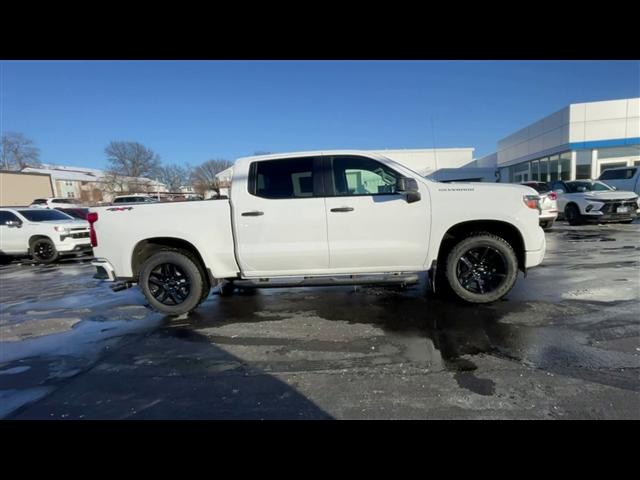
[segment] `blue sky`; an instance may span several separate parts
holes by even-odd
[[[433,118],[436,147],[476,147],[476,158],[494,151],[498,139],[571,103],[640,96],[640,62],[626,61],[120,61],[2,61],[0,76],[0,130],[21,132],[34,140],[40,148],[42,162],[100,168],[106,165],[104,149],[110,140],[135,140],[156,151],[165,163],[198,164],[210,158],[233,159],[260,151],[274,152],[342,148],[373,149],[434,147]]]

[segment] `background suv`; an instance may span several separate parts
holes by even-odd
[[[626,191],[618,191],[603,182],[590,180],[556,181],[551,183],[551,188],[558,196],[558,205],[559,211],[571,225],[581,224],[586,221],[631,223],[637,218],[639,206],[637,193]]]

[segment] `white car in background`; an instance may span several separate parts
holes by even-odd
[[[637,193],[627,191],[619,191],[600,181],[588,180],[576,180],[574,181],[555,181],[551,183],[551,188],[558,196],[558,209],[570,225],[578,225],[587,221],[631,223],[637,218],[640,207]]]
[[[640,195],[640,166],[634,166],[632,167],[619,167],[607,169],[603,171],[598,179],[617,190],[630,191]]]
[[[91,250],[89,225],[88,221],[76,219],[58,210],[41,208],[36,209],[16,207],[18,208],[0,208],[0,256],[4,258],[15,256],[31,255],[33,259],[41,263],[51,263],[58,259],[61,255],[78,253]]]
[[[35,199],[30,206],[30,208],[58,208],[56,207],[65,208],[81,208],[82,206],[76,203],[73,199],[67,198],[62,198],[51,197],[47,198],[43,198]]]
[[[551,229],[558,216],[557,194],[551,190],[546,182],[532,181],[521,183],[524,185],[532,188],[537,191],[540,197],[540,214],[539,219],[541,227],[546,230]]]

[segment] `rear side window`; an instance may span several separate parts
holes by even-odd
[[[55,199],[51,201],[53,202],[51,203],[66,204],[73,204],[73,201],[64,199]]]
[[[0,211],[0,225],[6,225],[7,222],[12,221],[16,221],[21,223],[21,222],[17,216],[10,212],[6,211]]]
[[[250,168],[249,193],[259,197],[271,199],[304,198],[314,197],[314,158],[304,158],[262,161],[252,163]]]
[[[613,169],[606,170],[602,173],[600,179],[603,180],[616,180],[631,179],[634,175],[636,171],[636,168],[627,168],[625,169],[621,169],[611,170]]]
[[[47,203],[46,199],[38,199],[34,200],[32,204],[45,204]]]

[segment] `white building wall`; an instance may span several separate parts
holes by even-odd
[[[406,149],[384,150],[372,150],[371,152],[385,156],[423,175],[427,175],[437,170],[445,168],[459,168],[472,162],[473,156],[474,148],[444,148],[440,149]]]
[[[632,98],[619,100],[574,104],[570,105],[570,134],[569,139],[570,143],[591,142],[600,140],[623,139],[631,139],[640,137],[640,98]]]

